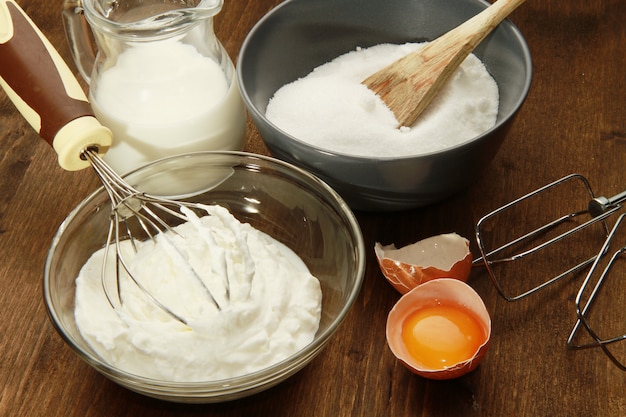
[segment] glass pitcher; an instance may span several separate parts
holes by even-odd
[[[78,70],[89,85],[89,100],[98,120],[113,131],[114,143],[104,158],[120,175],[146,163],[170,155],[203,150],[242,150],[245,141],[246,115],[236,79],[234,65],[213,31],[213,18],[222,8],[223,0],[64,0],[63,15],[67,36]]]

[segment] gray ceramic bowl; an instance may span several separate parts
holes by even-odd
[[[521,33],[509,20],[505,20],[475,51],[497,82],[500,92],[499,114],[495,126],[474,139],[459,146],[428,154],[399,158],[365,158],[330,152],[314,147],[283,132],[265,118],[265,111],[269,100],[280,87],[308,74],[314,68],[356,48],[383,43],[421,42],[434,39],[487,7],[488,3],[478,0],[289,0],[274,8],[251,30],[242,47],[238,61],[238,77],[243,97],[252,118],[272,155],[291,162],[312,172],[326,181],[346,199],[353,209],[372,210],[401,210],[425,205],[438,201],[471,184],[496,154],[530,87],[532,70],[530,53]]]
[[[304,171],[289,164],[269,158],[234,152],[203,152],[172,157],[157,161],[129,174],[126,179],[142,191],[171,195],[172,190],[186,193],[191,201],[225,206],[236,217],[282,242],[297,253],[320,282],[323,296],[321,323],[313,341],[298,352],[276,364],[247,375],[223,380],[183,383],[151,379],[129,373],[104,361],[81,336],[74,319],[74,282],[79,270],[93,252],[103,246],[109,226],[110,204],[107,195],[102,188],[83,201],[64,221],[53,240],[44,269],[44,298],[52,323],[70,347],[84,360],[102,374],[121,385],[142,394],[171,401],[204,403],[230,400],[250,395],[271,387],[292,375],[311,361],[323,348],[342,322],[357,296],[363,280],[365,265],[365,249],[358,223],[345,202],[326,184]]]

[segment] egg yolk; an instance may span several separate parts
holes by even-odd
[[[407,317],[402,325],[402,338],[409,354],[426,368],[433,369],[443,369],[467,360],[473,357],[485,339],[486,335],[484,330],[475,314],[460,305],[445,305],[441,304],[417,310]]]

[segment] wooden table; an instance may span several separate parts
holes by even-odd
[[[49,322],[41,295],[43,263],[53,234],[67,213],[100,183],[90,170],[70,174],[58,167],[54,152],[32,131],[3,93],[0,98],[0,416],[373,416],[626,416],[626,374],[612,365],[599,350],[571,351],[564,345],[573,321],[573,299],[578,286],[566,285],[560,291],[515,303],[504,302],[484,275],[473,276],[470,282],[483,297],[493,319],[494,333],[490,350],[476,372],[456,380],[434,383],[411,374],[397,362],[386,346],[384,328],[387,313],[399,296],[383,279],[370,249],[363,289],[342,327],[321,355],[291,379],[265,392],[243,400],[215,405],[183,405],[163,402],[135,394],[112,383],[86,365],[67,347]],[[510,17],[524,33],[534,60],[533,87],[505,144],[480,180],[468,190],[430,207],[399,213],[357,213],[368,249],[377,241],[403,245],[434,234],[454,231],[471,238],[478,217],[514,197],[571,172],[582,172],[602,195],[612,195],[626,188],[626,24],[626,6],[622,0],[530,0]],[[281,1],[277,0],[228,0],[216,20],[216,31],[231,56],[235,58],[246,35],[256,21]],[[62,25],[59,1],[17,0],[70,63],[71,59]],[[267,153],[254,127],[249,125],[248,151]]]

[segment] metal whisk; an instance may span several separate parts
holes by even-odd
[[[96,120],[82,88],[59,54],[26,14],[13,0],[0,0],[0,21],[9,22],[6,32],[0,32],[0,84],[21,113],[42,138],[54,148],[59,157],[59,163],[65,170],[77,170],[92,166],[102,183],[111,200],[112,207],[111,220],[105,250],[115,247],[117,284],[113,290],[105,283],[106,261],[102,273],[103,287],[110,304],[115,308],[121,304],[119,281],[121,269],[125,270],[128,276],[153,303],[180,322],[186,323],[185,319],[172,311],[148,292],[135,277],[121,253],[120,242],[127,239],[135,247],[135,231],[143,231],[144,237],[155,239],[156,235],[169,240],[168,234],[176,233],[164,218],[175,218],[180,222],[189,220],[184,211],[196,208],[197,204],[158,198],[138,191],[127,183],[100,158],[99,154],[107,151],[112,142],[112,133]],[[210,299],[219,310],[220,306],[188,261],[191,272],[204,287]],[[186,257],[172,245],[175,249],[184,261]],[[225,287],[228,296],[228,283],[226,278]]]
[[[595,197],[587,179],[580,174],[571,174],[531,192],[493,211],[480,219],[476,227],[476,238],[481,254],[473,263],[484,266],[500,295],[508,301],[515,301],[528,296],[566,277],[586,273],[575,299],[576,322],[567,341],[567,346],[572,349],[600,348],[612,362],[626,372],[626,313],[621,321],[618,316],[622,309],[624,286],[616,269],[624,273],[626,269],[626,214],[621,214],[611,229],[607,223],[608,218],[620,210],[622,202],[626,201],[626,190],[610,198]],[[552,201],[559,195],[560,200],[551,205],[563,210],[554,216],[540,219],[543,214],[550,216],[546,211],[547,203]],[[526,283],[526,277],[520,277],[515,273],[520,269],[526,272],[533,271],[540,277],[535,281]],[[525,262],[533,266],[528,268],[504,267],[511,262],[517,264]],[[511,233],[501,233],[502,229],[512,228],[514,238],[510,238]],[[616,284],[616,289],[608,284]],[[581,341],[587,335],[587,341]]]
[[[162,239],[166,239],[176,255],[188,266],[187,270],[206,292],[207,298],[219,311],[222,307],[205,284],[200,275],[168,235],[181,236],[166,218],[171,218],[186,222],[190,220],[186,210],[203,209],[196,203],[174,200],[153,196],[140,191],[130,185],[102,160],[95,148],[86,148],[81,155],[87,159],[102,182],[111,202],[111,210],[110,223],[105,246],[101,276],[102,286],[111,307],[118,308],[123,304],[120,282],[122,268],[131,280],[149,300],[169,315],[184,324],[188,324],[186,319],[158,300],[136,277],[124,256],[120,244],[126,241],[130,243],[134,251],[138,251],[136,242],[148,239],[155,241],[156,236],[160,234]],[[111,289],[107,281],[107,261],[111,247],[115,249],[115,288]],[[229,283],[227,279],[223,281],[228,299]],[[136,236],[140,230],[142,237]]]
[[[599,250],[598,255],[580,287],[575,300],[577,319],[567,341],[567,346],[572,349],[586,349],[599,347],[613,363],[622,370],[626,372],[626,330],[624,309],[621,301],[624,293],[624,287],[619,285],[626,270],[626,214],[621,214],[615,223],[605,242]],[[595,314],[610,314],[612,326],[600,326],[595,319]],[[583,329],[588,336],[588,342],[579,342],[577,338]]]
[[[609,234],[609,228],[605,220],[621,208],[621,202],[626,201],[626,191],[609,198],[595,196],[587,179],[579,174],[571,174],[535,190],[483,216],[476,224],[476,238],[481,255],[473,264],[485,266],[490,277],[501,296],[509,301],[515,301],[530,295],[568,276],[578,273],[593,263],[597,255],[597,251]],[[535,281],[526,280],[522,282],[513,278],[503,276],[494,270],[499,265],[514,261],[518,262],[538,256],[546,257],[545,267],[553,267],[555,272],[547,275],[543,274]],[[545,213],[546,203],[554,200],[556,195],[563,197],[557,202],[562,211],[554,217],[545,218],[549,213]],[[568,253],[572,257],[564,256],[554,244],[575,240],[576,244],[572,244],[580,254]],[[493,230],[501,230],[511,229],[511,233],[499,233],[500,237],[493,237]],[[554,256],[548,251],[555,250]],[[518,236],[510,239],[511,235]]]

